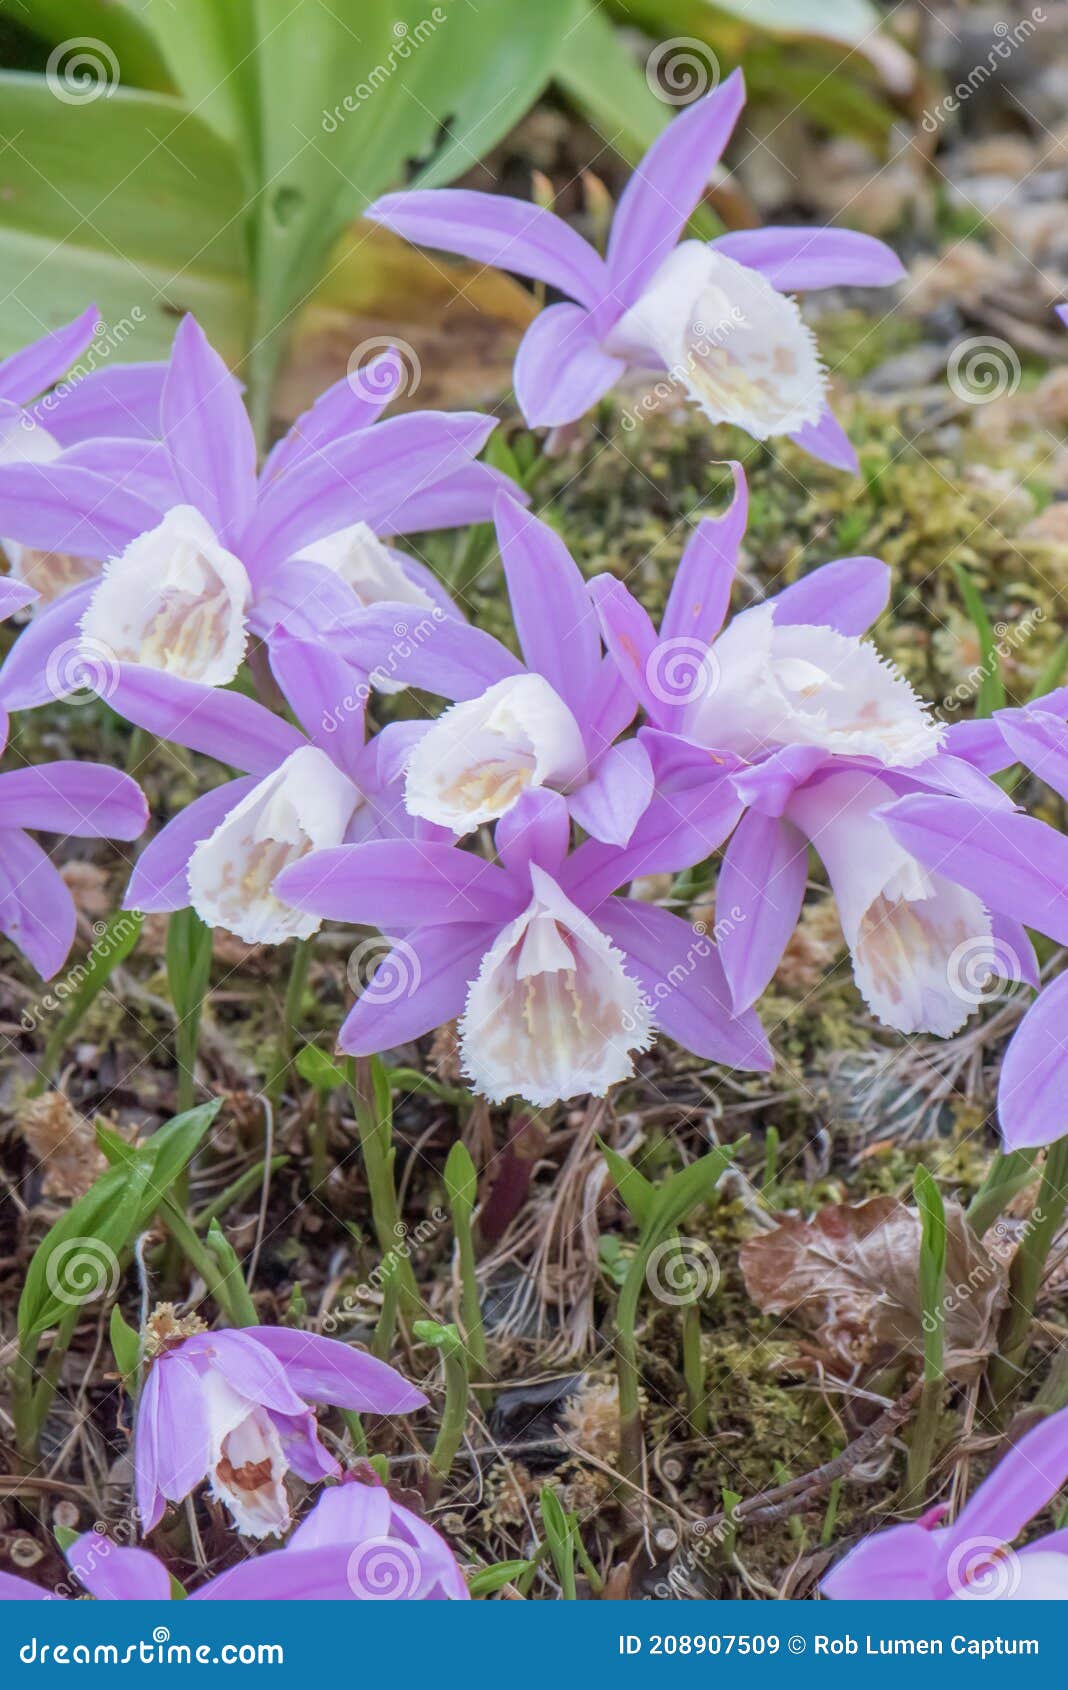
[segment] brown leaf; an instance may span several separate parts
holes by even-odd
[[[289,423],[327,387],[345,376],[354,354],[358,365],[390,343],[396,345],[406,367],[401,391],[389,414],[404,408],[471,408],[492,403],[511,387],[512,363],[519,338],[539,309],[535,295],[505,274],[485,266],[426,254],[383,229],[360,222],[346,230],[335,252],[325,278],[300,317],[275,399],[278,420]]]
[[[97,1146],[92,1123],[78,1114],[64,1092],[50,1091],[21,1104],[17,1124],[29,1150],[43,1171],[42,1191],[46,1195],[71,1199],[83,1195],[108,1164]]]
[[[882,1362],[899,1353],[922,1354],[924,1335],[918,1273],[921,1227],[918,1212],[884,1195],[857,1205],[829,1205],[809,1220],[787,1215],[773,1230],[746,1241],[739,1255],[749,1294],[765,1313],[796,1316],[832,1354],[847,1364]],[[995,1318],[1006,1297],[1007,1263],[1002,1252],[992,1257],[971,1230],[959,1205],[946,1203],[947,1257],[944,1295],[940,1315],[944,1322],[947,1363],[957,1370],[991,1348]]]

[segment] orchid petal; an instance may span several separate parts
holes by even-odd
[[[538,315],[522,337],[516,356],[513,375],[516,400],[529,428],[564,426],[584,416],[615,384],[626,371],[626,360],[603,351],[589,312],[583,306],[564,301],[548,306]]]
[[[122,664],[108,692],[108,702],[117,713],[157,736],[253,774],[267,774],[292,752],[307,743],[301,732],[261,705],[241,694],[189,681],[142,665]]]
[[[337,1043],[342,1051],[355,1056],[371,1055],[402,1045],[458,1017],[464,1009],[470,986],[497,934],[497,928],[479,921],[415,929],[384,956],[374,977],[342,1025]],[[374,981],[380,975],[387,984],[375,992]]]
[[[24,405],[50,387],[68,372],[74,360],[89,344],[101,326],[100,313],[95,305],[90,305],[75,319],[16,352],[0,362],[0,398]]]
[[[748,520],[748,488],[742,464],[730,461],[734,490],[728,511],[720,518],[705,517],[695,526],[679,564],[661,622],[660,640],[693,640],[695,652],[711,644],[722,627],[728,608],[741,544]]]
[[[675,117],[635,169],[619,201],[608,244],[607,259],[615,297],[625,304],[631,303],[678,240],[708,184],[746,101],[743,73],[736,69],[723,83]]]
[[[869,235],[848,229],[795,227],[768,225],[760,228],[734,231],[718,238],[712,245],[737,261],[762,271],[779,291],[793,293],[808,289],[841,286],[870,287],[890,285],[906,275],[900,260],[888,245]]]
[[[1068,1012],[1068,973],[1064,973],[1046,987],[1024,1016],[1005,1053],[998,1085],[998,1115],[1006,1151],[1050,1144],[1062,1138],[1068,1130],[1063,1106],[1068,1084],[1068,1047],[1065,1043],[1066,1016]]]
[[[569,803],[572,817],[592,838],[611,845],[626,846],[653,796],[654,778],[648,752],[638,739],[632,739],[608,749],[603,755],[590,779],[570,794]]]
[[[607,290],[608,272],[598,254],[567,223],[547,210],[514,198],[466,190],[446,189],[402,192],[384,195],[363,211],[364,218],[391,229],[413,243],[456,254],[551,285],[588,306],[595,306]]]
[[[129,776],[103,765],[75,760],[64,760],[0,773],[0,809],[6,826],[43,830],[74,837],[132,840],[140,836],[148,822],[148,804],[139,786]]]
[[[197,844],[210,837],[221,822],[259,783],[259,775],[254,775],[226,783],[192,800],[142,851],[133,872],[124,898],[124,908],[146,912],[167,912],[187,907],[190,901],[188,875],[189,861]]]
[[[791,823],[750,810],[741,820],[724,853],[717,886],[716,911],[719,950],[736,1010],[745,1010],[755,1003],[770,982],[801,911],[807,879],[808,854],[806,840]]]
[[[887,565],[873,557],[855,557],[830,562],[814,570],[776,595],[771,600],[777,626],[806,624],[828,626],[845,635],[861,637],[885,609],[889,598],[891,575]]]
[[[224,544],[234,547],[253,509],[256,497],[256,447],[252,427],[238,387],[229,370],[190,314],[177,327],[163,390],[161,408],[162,429],[176,478],[186,501],[200,510]]]
[[[549,526],[503,495],[495,506],[495,524],[516,632],[528,668],[544,676],[581,722],[589,710],[600,667],[601,649],[597,618],[586,591],[583,577],[561,538]]]
[[[382,841],[317,851],[284,870],[275,883],[276,894],[288,904],[331,919],[378,926],[385,931],[412,926],[507,920],[515,913],[516,894],[509,878],[501,868],[451,845],[424,844],[402,841]]]
[[[43,978],[50,979],[66,961],[76,933],[76,911],[68,886],[43,850],[23,831],[5,828],[0,834],[0,930],[24,953]]]

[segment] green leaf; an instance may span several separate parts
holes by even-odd
[[[331,1057],[314,1045],[305,1045],[295,1057],[295,1066],[299,1076],[319,1092],[326,1093],[348,1084],[348,1076],[345,1070],[333,1061]]]
[[[64,984],[75,983],[75,989],[63,1013],[48,1037],[41,1065],[44,1074],[50,1076],[57,1067],[66,1044],[117,966],[131,954],[139,938],[143,921],[141,914],[134,911],[119,911],[100,925],[91,948],[84,959],[71,967],[66,974]]]
[[[145,1144],[133,1148],[102,1124],[97,1129],[97,1141],[114,1162],[48,1231],[30,1261],[18,1313],[19,1335],[28,1339],[56,1325],[71,1310],[115,1294],[121,1275],[120,1258],[147,1225],[171,1185],[188,1160],[221,1106],[218,1099],[165,1123]]]
[[[628,41],[598,5],[588,0],[575,23],[563,39],[553,73],[554,80],[608,144],[632,164],[636,164],[663,131],[674,114],[673,108],[657,96]],[[701,206],[690,220],[692,233],[708,240],[723,232],[721,222],[707,206]]]
[[[53,1525],[53,1536],[60,1550],[65,1553],[78,1539],[81,1534],[75,1529],[59,1525]]]
[[[968,613],[975,627],[979,643],[981,679],[976,695],[976,714],[980,717],[990,717],[996,710],[1005,707],[1006,697],[1001,672],[1000,656],[991,623],[981,596],[964,566],[954,562],[952,568]]]
[[[451,1148],[444,1168],[444,1179],[450,1207],[461,1210],[469,1223],[477,1200],[477,1171],[466,1147],[459,1139]]]
[[[548,1544],[565,1599],[576,1600],[574,1523],[573,1517],[565,1512],[557,1494],[549,1485],[540,1490],[539,1506]]]
[[[644,1223],[640,1242],[643,1253],[664,1239],[699,1205],[710,1197],[727,1167],[747,1140],[743,1139],[728,1147],[718,1147],[687,1167],[671,1175],[656,1188],[656,1196]]]
[[[645,1225],[651,1215],[657,1195],[657,1187],[635,1167],[597,1136],[597,1142],[618,1192],[632,1218],[641,1226]]]
[[[914,1173],[914,1193],[921,1220],[919,1279],[923,1331],[925,1335],[925,1377],[928,1381],[940,1378],[943,1370],[944,1334],[943,1290],[947,1251],[947,1231],[943,1199],[939,1187],[927,1168],[919,1164]]]
[[[198,1012],[208,987],[212,957],[212,930],[190,907],[173,912],[168,919],[166,943],[166,966],[171,1000],[181,1022]]]
[[[138,1334],[125,1320],[117,1303],[112,1308],[109,1327],[110,1341],[117,1368],[129,1391],[136,1380],[141,1358],[141,1340]]]
[[[475,1598],[490,1596],[537,1565],[533,1560],[512,1560],[499,1562],[479,1570],[468,1578],[468,1589],[471,1596]]]
[[[166,357],[179,313],[192,309],[221,353],[235,361],[244,351],[248,307],[246,255],[242,237],[243,189],[233,154],[179,102],[161,95],[115,89],[110,96],[76,105],[59,104],[42,76],[3,72],[0,83],[0,356],[76,315],[95,299],[105,328],[80,366]]]
[[[89,62],[82,68],[96,72],[104,83],[113,83],[116,69],[124,82],[162,90],[168,89],[167,67],[149,29],[139,20],[137,5],[129,0],[32,0],[32,10],[24,0],[0,0],[0,11],[47,42],[68,43],[82,37]],[[67,82],[78,70],[77,59],[81,57],[74,49],[58,58],[53,73]]]

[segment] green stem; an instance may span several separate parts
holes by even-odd
[[[384,1259],[395,1263],[402,1313],[413,1319],[421,1305],[411,1261],[398,1251],[398,1244],[406,1235],[397,1204],[394,1176],[395,1150],[392,1143],[392,1106],[385,1072],[376,1059],[359,1058],[352,1064],[351,1077],[357,1128],[368,1186],[375,1235]]]
[[[387,1258],[382,1277],[382,1303],[380,1315],[372,1338],[372,1352],[379,1360],[388,1361],[392,1348],[400,1299],[400,1285],[397,1270],[397,1256]]]
[[[989,1370],[989,1383],[994,1400],[999,1409],[1006,1406],[1023,1378],[1023,1366],[1029,1344],[1035,1306],[1049,1252],[1068,1205],[1068,1136],[1052,1143],[1047,1152],[1037,1201],[1010,1270],[1010,1301],[999,1336],[999,1354]]]
[[[1011,1201],[1032,1178],[1035,1150],[1023,1150],[1007,1153],[999,1151],[994,1157],[986,1177],[969,1204],[967,1218],[975,1235],[981,1238]]]
[[[348,1430],[356,1458],[366,1458],[368,1453],[368,1444],[361,1417],[357,1412],[350,1410],[341,1410],[342,1418]]]
[[[705,1366],[701,1341],[700,1312],[697,1303],[689,1303],[683,1308],[682,1323],[683,1366],[687,1394],[688,1417],[694,1433],[699,1436],[706,1435],[708,1424],[708,1411]]]
[[[311,940],[296,941],[291,963],[283,1007],[283,1013],[267,1087],[267,1094],[272,1107],[277,1109],[303,1018],[303,1002],[311,959]]]
[[[215,1252],[206,1242],[201,1240],[171,1196],[167,1195],[161,1200],[159,1212],[181,1252],[204,1281],[211,1295],[231,1324],[239,1326],[258,1325],[258,1316],[236,1262],[236,1257],[223,1269]]]
[[[633,1259],[621,1289],[616,1312],[616,1363],[619,1398],[620,1434],[619,1469],[623,1478],[640,1485],[644,1453],[640,1390],[640,1375],[636,1330],[638,1301],[644,1280],[645,1256],[640,1250]]]
[[[907,1511],[917,1513],[923,1510],[930,1472],[935,1452],[941,1409],[944,1380],[939,1376],[926,1379],[922,1389],[917,1416],[909,1449],[906,1480],[906,1494],[903,1505]]]
[[[434,1344],[441,1352],[445,1375],[445,1399],[439,1431],[430,1459],[425,1498],[428,1506],[434,1506],[450,1473],[466,1427],[468,1380],[465,1346],[455,1326],[438,1326],[433,1323],[417,1321],[414,1326],[415,1336]]]
[[[314,1113],[308,1124],[308,1142],[310,1154],[309,1182],[312,1193],[316,1193],[325,1185],[328,1174],[328,1128],[329,1094],[319,1090],[316,1094]]]

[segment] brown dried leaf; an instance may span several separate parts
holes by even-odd
[[[749,1294],[765,1313],[796,1316],[832,1354],[849,1365],[873,1363],[901,1353],[922,1354],[924,1337],[918,1273],[921,1227],[917,1211],[886,1195],[858,1204],[828,1205],[809,1220],[787,1215],[773,1230],[748,1240],[739,1255]],[[1003,1251],[992,1256],[975,1236],[958,1204],[946,1203],[947,1260],[943,1309],[947,1364],[959,1369],[991,1348],[995,1318],[1006,1298],[1007,1264]]]
[[[43,1194],[74,1199],[84,1194],[107,1165],[106,1160],[97,1147],[92,1123],[78,1114],[63,1092],[50,1091],[23,1103],[16,1123],[30,1152],[43,1169]]]

